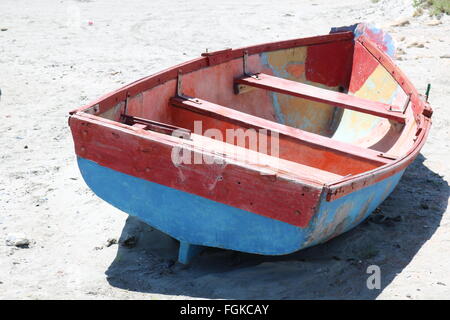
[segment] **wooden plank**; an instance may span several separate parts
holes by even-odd
[[[287,126],[268,120],[248,114],[200,99],[187,99],[179,97],[174,97],[169,101],[172,105],[205,115],[209,117],[222,119],[233,123],[237,123],[248,128],[263,129],[278,132],[281,137],[288,137],[304,143],[345,155],[346,156],[376,163],[377,165],[392,164],[393,160],[380,157],[380,152],[335,140],[312,133],[299,129]]]
[[[307,99],[314,101],[321,102],[344,108],[385,118],[404,123],[406,118],[405,115],[398,111],[390,111],[398,109],[396,107],[386,104],[356,97],[346,94],[324,89],[309,85],[269,75],[261,73],[256,75],[235,80],[236,83],[259,88]]]

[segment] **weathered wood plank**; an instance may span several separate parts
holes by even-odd
[[[405,123],[405,115],[398,111],[392,111],[398,108],[384,103],[383,103],[360,98],[350,95],[325,89],[265,74],[261,73],[254,76],[246,77],[236,80],[236,84],[251,86],[280,93],[307,99],[314,101],[321,102],[344,108],[393,120],[401,123]]]

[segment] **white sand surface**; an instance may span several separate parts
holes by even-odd
[[[368,0],[206,1],[135,1],[1,0],[0,5],[0,28],[8,30],[0,31],[0,157],[0,299],[172,299],[176,298],[197,299],[293,299],[312,298],[353,299],[435,299],[450,298],[450,214],[448,208],[450,169],[449,163],[450,123],[450,18],[444,15],[437,26],[427,14],[414,18],[411,1],[381,1],[374,3]],[[213,50],[329,33],[330,27],[354,24],[361,21],[372,22],[389,30],[403,51],[398,64],[422,93],[432,83],[430,101],[434,110],[432,130],[422,153],[405,174],[396,190],[380,207],[384,222],[371,218],[355,229],[322,245],[286,256],[266,257],[209,248],[186,269],[175,263],[177,251],[176,242],[105,203],[93,194],[83,181],[76,166],[72,139],[67,123],[68,111],[128,83],[197,56],[207,48]],[[381,290],[366,288],[367,266],[374,264],[381,267]],[[28,249],[5,245],[7,238],[19,233],[31,241]],[[131,235],[138,237],[137,245],[131,248],[116,244],[105,246],[108,238],[125,239]],[[399,18],[407,18],[409,23],[403,26],[389,26]]]

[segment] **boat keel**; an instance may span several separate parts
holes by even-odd
[[[187,242],[181,241],[180,242],[179,253],[178,257],[178,261],[183,264],[189,264],[193,257],[194,257],[204,250],[205,246],[195,245]]]

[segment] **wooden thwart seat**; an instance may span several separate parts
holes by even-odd
[[[402,112],[396,111],[396,107],[386,104],[356,97],[343,93],[320,88],[313,86],[265,74],[261,73],[252,76],[248,76],[235,81],[236,84],[259,88],[307,99],[314,101],[321,102],[348,109],[396,121],[400,123],[405,123],[405,116]],[[240,87],[236,93],[245,92],[245,88]]]
[[[390,163],[395,160],[386,158],[379,152],[371,149],[364,148],[354,145],[338,141],[299,129],[291,127],[258,117],[229,108],[196,98],[174,97],[169,100],[173,106],[180,107],[210,117],[234,123],[247,128],[261,129],[265,129],[276,132],[282,137],[286,137],[292,139],[308,144],[321,149],[327,149],[352,158],[356,158],[380,165]]]

